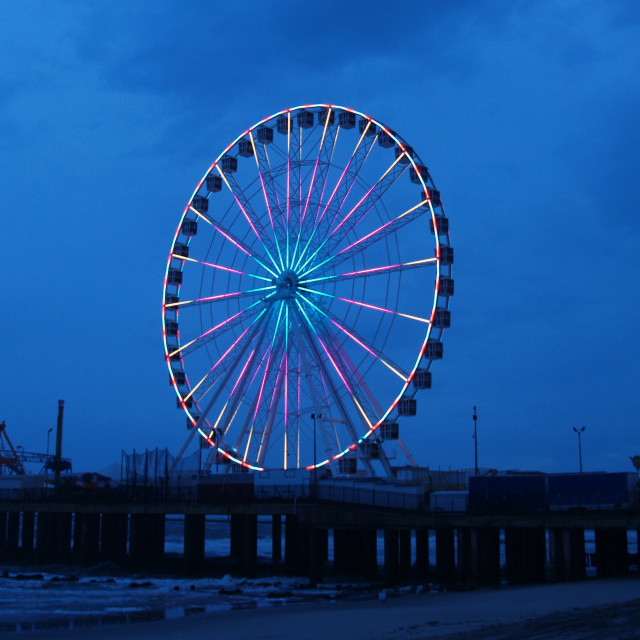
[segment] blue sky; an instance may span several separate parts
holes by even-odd
[[[445,336],[445,358],[434,366],[434,387],[421,402],[419,416],[402,428],[411,450],[421,464],[457,468],[473,466],[472,407],[478,406],[480,466],[551,470],[577,470],[577,440],[571,427],[586,425],[582,448],[585,469],[632,470],[627,456],[640,453],[637,335],[640,225],[636,174],[640,149],[640,11],[634,3],[610,1],[325,3],[263,2],[224,3],[155,1],[60,3],[3,1],[0,41],[0,187],[5,245],[1,319],[3,355],[1,412],[13,441],[29,450],[45,450],[47,429],[55,424],[58,398],[66,399],[64,447],[77,469],[101,468],[120,458],[120,451],[167,446],[176,452],[186,435],[184,416],[177,410],[163,359],[160,304],[166,258],[179,217],[198,180],[226,145],[256,121],[287,107],[316,102],[342,104],[367,113],[399,132],[418,151],[442,193],[456,255],[452,326]]]

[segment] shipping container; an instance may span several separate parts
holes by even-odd
[[[542,474],[514,474],[512,475],[499,475],[487,477],[469,477],[469,511],[536,511],[548,508],[547,493],[547,477]]]
[[[549,507],[554,510],[574,509],[578,508],[587,509],[621,509],[634,508],[638,505],[637,492],[637,474],[632,472],[619,472],[615,473],[599,472],[589,472],[587,473],[561,473],[548,475]]]

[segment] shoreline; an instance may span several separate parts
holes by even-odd
[[[195,613],[189,616],[158,621],[70,629],[10,632],[0,633],[0,638],[43,639],[81,638],[100,640],[117,636],[122,640],[151,636],[156,640],[188,637],[192,640],[210,640],[212,633],[221,640],[240,638],[256,640],[324,640],[330,635],[357,640],[395,640],[450,637],[471,638],[489,638],[501,628],[508,633],[511,626],[518,630],[516,637],[522,637],[523,628],[537,629],[537,625],[547,626],[551,635],[539,637],[555,638],[554,623],[560,624],[571,632],[574,625],[587,624],[590,617],[598,619],[590,626],[607,623],[628,624],[630,630],[637,631],[640,620],[640,608],[633,603],[640,600],[640,579],[633,577],[528,586],[515,586],[459,592],[450,591],[428,592],[370,600],[318,602],[313,604],[287,605]],[[623,614],[609,615],[610,609],[621,609]],[[619,637],[605,633],[600,628],[600,637]]]

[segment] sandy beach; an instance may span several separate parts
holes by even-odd
[[[121,640],[132,638],[176,639],[180,638],[230,640],[250,638],[254,640],[323,640],[328,637],[356,640],[418,640],[424,638],[518,639],[525,638],[640,638],[640,579],[627,579],[593,580],[581,582],[458,592],[431,592],[395,597],[391,594],[375,600],[352,602],[327,602],[311,605],[276,607],[208,613],[162,621],[79,629],[50,630],[1,634],[4,638],[41,639],[85,638],[95,640],[117,637]]]

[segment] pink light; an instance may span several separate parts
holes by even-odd
[[[380,227],[371,232],[362,238],[358,240],[339,252],[338,252],[337,256],[341,254],[381,231],[393,223],[396,220],[391,220],[386,223]]]
[[[248,332],[252,325],[249,325],[245,330],[218,360],[213,366],[210,372],[214,370],[220,364],[235,347],[246,334]]]
[[[255,422],[259,408],[260,406],[266,380],[269,370],[269,366],[271,359],[272,354],[270,350],[269,353],[264,373],[262,380],[255,409],[254,411],[253,420]]]
[[[351,210],[334,230],[330,234],[331,238],[341,227],[349,218],[360,206],[364,200],[368,197],[377,185],[379,183],[375,183],[371,188]]]
[[[390,310],[365,303],[339,297],[338,299],[349,303],[379,311],[387,313],[395,314],[396,312]]]
[[[385,270],[394,269],[403,266],[402,264],[397,264],[393,265],[390,265],[379,267],[362,270],[341,274],[341,278],[343,276],[364,275],[362,274],[372,273]]]
[[[237,242],[217,226],[213,225],[215,229],[231,242],[238,248],[248,256],[252,257],[251,256],[250,252],[243,247]]]
[[[259,169],[258,171],[260,180],[263,193],[268,211],[270,222],[273,230],[275,231],[275,228],[273,220],[271,208],[268,201],[268,197],[266,191],[266,189],[263,178],[262,173]]]
[[[250,354],[234,385],[229,395],[229,400],[233,396],[241,379],[243,378],[245,370],[252,360],[255,353],[255,348]]]
[[[324,350],[343,383],[348,390],[353,397],[353,392],[349,385],[343,376],[340,370],[324,344],[320,337],[316,335],[317,338]]]
[[[354,341],[374,357],[378,358],[380,357],[369,348],[343,327],[331,318],[329,318],[332,323],[347,335]]]

